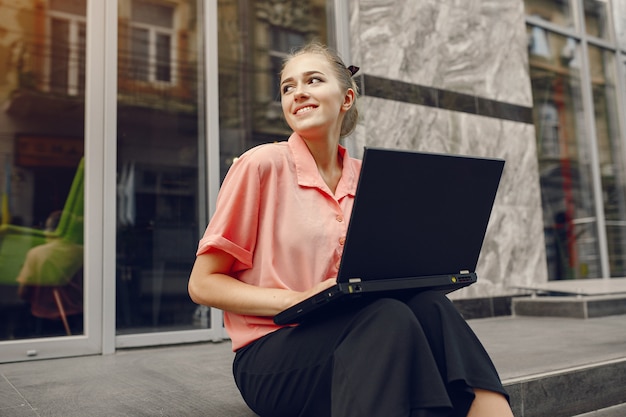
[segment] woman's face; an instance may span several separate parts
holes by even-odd
[[[324,55],[307,53],[292,58],[284,67],[281,79],[281,96],[282,108],[287,122],[292,129],[303,137],[310,139],[317,135],[322,136],[336,135],[338,139],[342,121],[346,111],[350,108],[354,99],[354,93],[350,88],[347,92],[341,87],[335,75],[333,68]]]

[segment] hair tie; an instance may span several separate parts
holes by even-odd
[[[358,72],[360,68],[356,66],[352,65],[351,65],[347,67],[348,71],[352,74],[350,75],[353,76]]]

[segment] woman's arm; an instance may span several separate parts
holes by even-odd
[[[235,260],[232,256],[221,250],[212,250],[197,257],[193,267],[188,285],[189,295],[195,303],[218,308],[227,311],[239,314],[262,316],[273,316],[287,308],[335,284],[335,279],[326,280],[307,291],[301,292],[281,289],[263,288],[251,285],[238,280],[227,274]]]

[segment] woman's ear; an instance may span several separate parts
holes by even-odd
[[[342,109],[345,113],[346,112],[351,108],[354,103],[356,96],[355,91],[351,88],[349,88],[346,92],[344,97],[344,101],[342,105]]]

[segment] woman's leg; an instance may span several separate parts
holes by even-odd
[[[259,340],[238,353],[234,365],[235,379],[244,399],[255,412],[264,417],[326,417],[380,416],[397,417],[447,415],[451,403],[420,324],[404,303],[390,299],[381,299],[348,311],[344,311],[324,320],[278,331]]]
[[[449,396],[454,404],[454,416],[466,416],[474,404],[486,406],[479,408],[483,411],[489,409],[493,404],[503,406],[511,413],[508,403],[508,395],[502,385],[496,369],[488,354],[473,331],[459,313],[452,303],[443,293],[435,291],[429,291],[416,294],[408,299],[407,303],[423,327],[441,374],[447,386]],[[491,395],[484,396],[485,392]],[[496,399],[495,403],[490,401]],[[483,414],[487,416],[492,414]]]
[[[498,392],[488,391],[476,388],[474,389],[475,397],[467,414],[467,417],[514,417],[508,401],[505,396]]]

